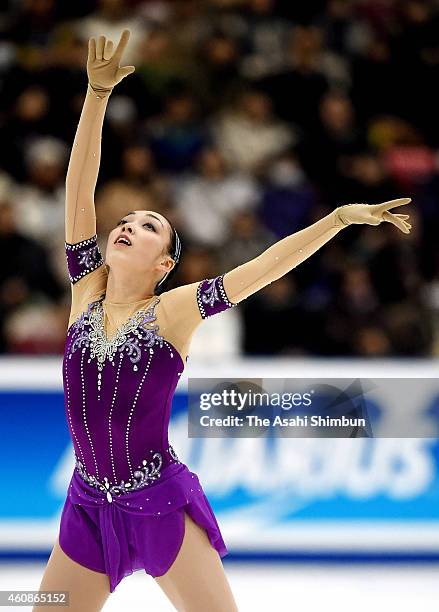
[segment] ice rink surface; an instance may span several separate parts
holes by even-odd
[[[392,610],[400,612],[436,612],[439,608],[439,564],[419,565],[318,565],[233,563],[225,565],[240,612],[322,612],[378,612]],[[139,570],[123,580],[108,600],[103,609],[107,612],[129,611],[134,612],[171,612],[175,610],[153,579]],[[0,564],[0,590],[38,590],[44,564]],[[18,606],[10,610],[31,610],[30,606]]]

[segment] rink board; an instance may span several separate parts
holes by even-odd
[[[437,438],[283,439],[269,443],[263,439],[189,439],[187,433],[187,378],[182,377],[174,397],[169,439],[181,460],[197,473],[214,510],[231,555],[267,558],[343,560],[404,559],[439,560],[439,444]],[[0,462],[2,488],[0,495],[0,558],[46,555],[56,536],[67,487],[73,468],[73,452],[64,413],[60,358],[0,360],[0,409],[1,429]],[[439,396],[439,384],[434,378],[439,369],[436,361],[396,361],[374,362],[280,360],[243,360],[224,364],[189,364],[185,374],[194,377],[227,377],[288,376],[296,378],[366,376],[431,378],[431,397]],[[419,413],[430,410],[432,402],[413,397],[413,407]],[[386,411],[390,400],[386,396]]]

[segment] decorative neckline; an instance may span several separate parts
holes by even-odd
[[[130,359],[134,365],[133,369],[137,370],[136,362],[140,359],[141,351],[137,341],[143,340],[150,353],[154,353],[153,346],[157,341],[161,345],[166,344],[171,351],[177,355],[183,370],[186,366],[182,356],[175,346],[158,333],[160,328],[157,324],[149,328],[149,324],[156,320],[154,312],[156,306],[161,301],[159,296],[154,296],[156,300],[144,308],[135,310],[115,332],[112,336],[108,337],[104,323],[105,312],[103,306],[104,295],[89,304],[87,311],[82,313],[78,319],[73,323],[70,329],[74,327],[82,331],[84,326],[91,326],[91,332],[81,331],[80,335],[73,341],[71,354],[84,343],[91,348],[91,358],[97,358],[98,368],[101,372],[107,357],[112,361],[115,353],[122,345],[130,349]],[[132,333],[138,338],[129,338]]]
[[[105,294],[95,302],[97,309],[98,316],[101,318],[102,331],[102,335],[105,341],[109,344],[113,344],[117,336],[124,335],[133,329],[133,325],[137,329],[141,319],[145,316],[151,315],[154,310],[156,305],[160,302],[159,296],[151,296],[157,299],[143,308],[135,310],[116,330],[114,334],[109,337],[105,328],[105,320],[106,314],[103,307],[106,305],[105,298]],[[143,303],[145,300],[140,301],[127,304],[128,305]],[[153,320],[155,320],[155,315],[153,315]],[[120,304],[114,303],[117,305],[122,305]],[[109,304],[112,305],[111,301]]]

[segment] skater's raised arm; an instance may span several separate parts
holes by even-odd
[[[96,221],[94,195],[99,169],[101,154],[101,140],[103,121],[109,97],[114,86],[127,75],[135,71],[133,66],[120,67],[119,63],[124,49],[129,39],[129,31],[125,30],[114,53],[112,41],[106,40],[104,36],[100,36],[97,42],[93,37],[89,41],[87,65],[88,83],[87,92],[71,152],[66,179],[66,198],[65,223],[66,243],[75,244],[93,237],[96,232]]]
[[[86,96],[77,129],[70,157],[66,178],[65,245],[68,271],[72,289],[72,302],[69,322],[69,326],[86,307],[92,301],[105,290],[108,274],[97,241],[94,195],[99,169],[101,154],[101,139],[103,122],[108,100],[114,86],[136,69],[132,66],[119,67],[119,63],[130,34],[129,30],[124,30],[114,53],[113,42],[100,35],[97,42],[93,37],[89,41],[87,65],[88,84]]]

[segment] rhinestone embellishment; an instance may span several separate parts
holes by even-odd
[[[80,476],[90,485],[106,494],[107,501],[112,502],[112,497],[121,495],[144,488],[152,481],[156,481],[161,475],[161,469],[163,461],[161,453],[155,452],[152,459],[149,463],[146,459],[143,459],[141,468],[135,471],[133,477],[124,481],[123,479],[119,484],[111,484],[106,476],[101,482],[93,475],[88,474],[84,466],[75,453],[75,466]]]
[[[172,458],[177,463],[181,463],[181,462],[178,457],[175,451],[172,446],[171,444],[168,448],[168,451]]]
[[[107,501],[111,503],[113,496],[120,496],[130,492],[138,490],[148,486],[150,482],[154,482],[160,478],[163,461],[161,453],[151,450],[152,456],[152,460],[143,459],[131,478],[122,481],[118,484],[111,484],[106,476],[102,481],[95,476],[88,473],[84,465],[75,453],[75,466],[82,479],[90,485],[106,494]],[[175,463],[181,463],[173,447],[169,445],[167,451],[171,456]]]
[[[138,368],[136,364],[140,361],[143,349],[147,348],[152,353],[152,346],[157,343],[162,347],[165,342],[163,337],[157,333],[160,328],[157,324],[151,327],[145,327],[157,319],[153,311],[160,300],[157,296],[155,300],[147,309],[142,309],[136,312],[122,325],[118,329],[111,339],[107,338],[104,325],[104,313],[102,303],[104,297],[102,297],[90,305],[87,311],[80,316],[77,321],[73,324],[80,333],[71,344],[69,358],[79,348],[84,345],[90,348],[90,359],[96,358],[98,367],[98,389],[101,385],[101,373],[107,359],[114,364],[114,358],[116,351],[126,353],[134,365],[133,370],[137,372]]]
[[[211,308],[212,308],[216,305],[225,307],[222,309],[234,307],[238,304],[231,303],[227,296],[223,284],[223,274],[214,278],[207,279],[199,283],[197,289],[197,301],[201,315],[203,319],[213,315],[206,312],[205,304]],[[208,286],[203,286],[205,281]]]
[[[104,261],[97,242],[97,233],[94,236],[78,243],[72,244],[65,242],[65,248],[69,278],[71,283],[75,283],[84,276],[97,268],[104,263]],[[79,268],[80,272],[75,273]]]
[[[212,307],[216,301],[220,300],[218,293],[218,290],[216,286],[216,278],[212,279],[208,279],[208,286],[201,295],[201,299],[202,303],[208,304]]]

